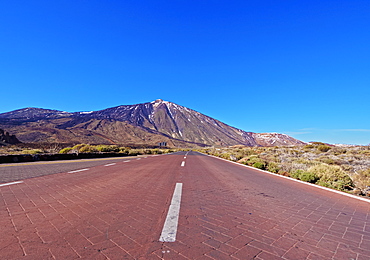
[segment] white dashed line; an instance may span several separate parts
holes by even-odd
[[[7,186],[15,184],[23,183],[23,181],[18,181],[9,183],[0,184],[0,187],[5,186]]]
[[[128,161],[124,161],[124,163],[130,162],[129,159]]]
[[[117,163],[110,163],[112,164],[103,165],[106,166],[112,166],[116,164]]]
[[[82,169],[68,172],[69,173],[73,173],[85,171],[89,170],[87,167],[86,169]]]
[[[181,165],[182,167],[185,166],[185,161],[183,161]]]
[[[180,209],[182,190],[182,183],[176,183],[176,185],[167,216],[165,221],[159,241],[164,242],[175,242],[176,240],[176,235],[177,231],[178,223]]]

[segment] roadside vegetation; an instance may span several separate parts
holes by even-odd
[[[201,148],[196,151],[219,157],[236,162],[281,175],[323,186],[359,195],[370,196],[370,146],[353,146],[343,147],[331,146],[321,143],[311,143],[304,146],[286,147],[256,147],[236,146],[225,148]],[[36,154],[53,154],[57,153],[64,154],[95,153],[117,153],[128,156],[158,154],[164,154],[188,149],[139,148],[134,148],[116,145],[100,145],[78,144],[63,147],[52,145],[31,147],[13,146],[0,147],[0,155],[19,154],[26,154],[38,156]]]
[[[91,153],[117,153],[132,156],[138,155],[153,154],[162,154],[169,153],[182,150],[183,149],[174,149],[152,148],[137,148],[125,147],[117,145],[100,145],[80,144],[62,147],[54,145],[47,145],[43,144],[37,145],[30,145],[30,147],[25,147],[23,143],[22,145],[15,145],[0,147],[0,155],[26,155],[49,154],[68,154]]]
[[[251,147],[237,146],[226,148],[215,148],[199,149],[198,151],[257,168],[263,170],[323,186],[359,195],[365,195],[370,197],[370,146],[361,146],[341,147],[331,146],[321,143],[312,143],[304,146],[288,147]]]
[[[65,147],[58,152],[62,154],[71,153],[117,153],[124,154],[130,156],[156,154],[163,154],[178,151],[178,149],[170,149],[148,148],[144,148],[136,149],[128,147],[122,147],[115,145],[95,145],[83,144],[79,144],[72,147]]]

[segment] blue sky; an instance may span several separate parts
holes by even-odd
[[[304,141],[319,141],[331,143],[370,144],[369,98],[370,94],[370,4],[369,0],[333,1],[291,1],[211,1],[174,0],[170,1],[122,0],[100,1],[88,0],[70,1],[66,0],[22,1],[3,1],[0,5],[0,113],[26,107],[38,107],[72,112],[98,110],[115,106],[149,102],[159,98],[188,107],[245,131],[285,133]]]

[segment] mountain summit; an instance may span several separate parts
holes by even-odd
[[[65,142],[74,143],[78,142],[91,143],[147,144],[154,145],[160,142],[165,142],[170,146],[211,146],[215,145],[224,146],[237,145],[260,146],[298,145],[304,143],[285,134],[271,133],[257,133],[247,132],[233,127],[191,109],[160,99],[151,102],[133,105],[123,105],[98,111],[69,113],[61,111],[36,108],[26,108],[0,114],[0,127],[12,132],[23,142]]]

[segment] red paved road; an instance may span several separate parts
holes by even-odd
[[[370,203],[358,200],[277,177],[196,153],[190,152],[185,160],[183,153],[126,161],[117,159],[115,165],[93,167],[83,172],[55,174],[26,180],[22,184],[0,187],[0,222],[1,228],[0,259],[161,259],[366,259],[370,259]],[[183,188],[177,238],[173,243],[158,241],[175,186],[178,182],[183,183]],[[185,167],[180,166],[185,161]]]

